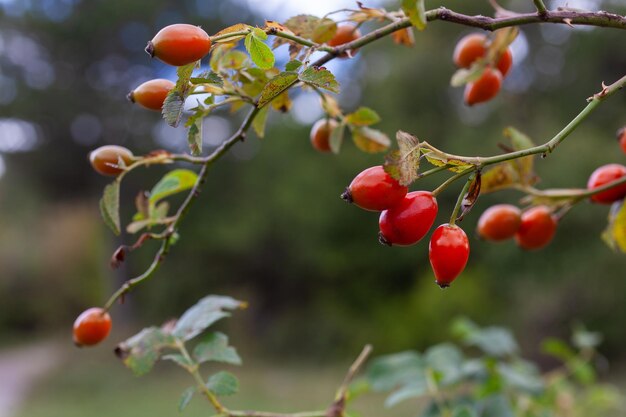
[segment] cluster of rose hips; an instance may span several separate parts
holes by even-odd
[[[487,65],[478,79],[472,82],[467,83],[464,92],[464,100],[467,105],[471,106],[475,104],[485,102],[490,100],[496,96],[500,90],[503,78],[507,75],[513,63],[511,50],[507,47],[500,55],[495,66]],[[456,45],[453,55],[453,60],[456,66],[460,68],[470,68],[477,60],[486,56],[490,43],[488,37],[482,34],[471,34],[462,38]]]
[[[374,166],[363,171],[355,177],[342,195],[343,199],[365,210],[381,212],[379,219],[379,241],[383,244],[391,246],[409,246],[417,243],[429,232],[437,216],[438,208],[435,196],[430,191],[419,191],[409,192],[407,187],[402,185],[387,173],[382,166]],[[429,247],[429,259],[436,278],[436,282],[441,288],[448,287],[465,268],[469,255],[469,243],[466,233],[455,224],[442,224],[436,228],[431,237]]]

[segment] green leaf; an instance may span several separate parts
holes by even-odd
[[[185,312],[178,321],[172,333],[175,336],[185,341],[193,338],[217,321],[231,315],[225,310],[233,310],[239,308],[244,308],[245,304],[230,297],[222,296],[208,296],[200,300],[200,301]]]
[[[194,358],[200,363],[212,361],[227,363],[235,365],[239,365],[242,363],[241,359],[234,348],[228,345],[228,337],[222,333],[218,332],[208,334],[201,342],[199,342],[195,347],[193,353]]]
[[[265,128],[267,119],[269,112],[269,107],[265,106],[259,110],[257,114],[252,123],[252,127],[259,138],[263,138],[265,134]]]
[[[384,133],[378,130],[372,129],[368,127],[362,127],[352,130],[353,140],[356,146],[363,151],[369,153],[374,153],[383,152],[389,148],[391,144],[389,137]]]
[[[339,153],[342,145],[345,133],[345,123],[342,122],[335,127],[332,131],[329,140],[329,144],[331,151],[335,154]]]
[[[568,368],[576,380],[580,383],[584,385],[592,384],[595,380],[595,372],[592,366],[588,362],[581,358],[576,357],[567,363]]]
[[[212,37],[216,37],[236,32],[243,32],[252,29],[252,27],[243,23],[239,23],[228,27],[221,30]],[[228,42],[228,43],[240,40],[246,35],[239,35],[237,36],[229,37],[222,40],[214,41],[215,42]]]
[[[223,371],[215,374],[210,377],[206,384],[206,386],[211,392],[217,396],[226,396],[233,395],[237,393],[239,389],[239,383],[236,377],[232,374],[228,372]]]
[[[202,134],[203,118],[199,117],[193,119],[193,123],[189,126],[188,131],[188,142],[191,154],[196,156],[201,154],[202,150]]]
[[[248,55],[241,51],[237,50],[229,50],[228,52],[224,53],[218,61],[217,65],[221,71],[230,69],[234,70],[238,70],[246,67],[250,64]]]
[[[301,61],[297,60],[292,60],[288,62],[285,67],[285,71],[296,71],[301,67],[303,63]]]
[[[334,93],[339,93],[339,85],[335,78],[333,74],[324,67],[309,67],[302,71],[299,76],[300,81],[304,82],[310,85],[330,91]]]
[[[193,396],[196,392],[196,388],[194,387],[189,387],[183,392],[179,401],[179,405],[178,408],[179,412],[182,412],[189,404],[193,397]]]
[[[346,122],[354,126],[369,126],[377,123],[381,120],[378,114],[373,110],[367,107],[360,107],[354,112],[346,115]]]
[[[582,350],[587,349],[593,349],[597,347],[601,344],[603,338],[601,334],[597,332],[591,332],[589,331],[581,325],[577,325],[572,336],[572,341],[573,345]]]
[[[472,408],[462,405],[464,406],[459,406],[454,409],[452,413],[452,417],[478,417],[477,411]]]
[[[323,18],[318,21],[316,26],[311,34],[311,38],[314,42],[319,43],[324,43],[330,41],[334,36],[337,30],[337,24],[334,20],[327,18]]]
[[[169,354],[161,357],[161,360],[168,360],[173,362],[182,367],[187,369],[195,365],[194,362],[184,356],[180,354]]]
[[[542,351],[564,362],[566,362],[570,360],[576,356],[576,354],[571,347],[561,340],[553,338],[549,338],[542,342]]]
[[[168,124],[173,127],[177,127],[181,119],[185,101],[193,89],[192,85],[190,83],[191,76],[193,71],[197,66],[197,62],[192,63],[184,66],[178,67],[177,71],[178,79],[176,85],[168,94],[164,102],[162,109],[162,113],[163,117]]]
[[[103,195],[100,201],[100,207],[101,215],[106,225],[112,230],[115,235],[120,235],[121,229],[119,211],[119,205],[120,181],[116,180],[104,188]]]
[[[458,381],[462,376],[463,355],[459,348],[449,343],[442,344],[436,345],[427,350],[424,355],[426,366],[434,371],[437,379],[442,385],[452,384]]]
[[[422,149],[422,153],[430,164],[438,167],[446,165],[449,165],[448,170],[454,172],[461,172],[473,167],[473,165],[464,161],[448,157],[440,151],[436,151],[429,149]]]
[[[469,335],[465,340],[468,345],[477,347],[489,355],[500,357],[513,355],[517,353],[519,349],[517,344],[513,336],[509,330],[501,327],[489,327],[479,329]]]
[[[298,78],[298,74],[294,72],[282,72],[273,78],[266,84],[261,93],[258,103],[258,107],[262,107],[268,103],[273,99],[289,88]]]
[[[385,401],[385,407],[392,407],[396,405],[401,402],[411,398],[419,397],[428,393],[428,385],[426,379],[422,374],[421,378],[417,378],[401,388],[397,390],[387,397]]]
[[[424,30],[426,26],[427,22],[425,9],[424,0],[402,0],[402,9],[407,16],[411,22],[418,30]]]
[[[121,343],[116,347],[115,351],[116,355],[122,359],[125,365],[137,375],[142,375],[150,371],[160,356],[162,349],[175,346],[175,338],[161,329],[156,327],[151,327],[142,330],[141,332]]]
[[[269,69],[273,67],[275,62],[275,58],[273,53],[269,46],[262,41],[268,38],[265,32],[257,28],[255,28],[252,32],[247,35],[245,39],[245,47],[254,63],[261,69]]]
[[[531,363],[519,360],[511,364],[503,363],[498,364],[497,368],[499,373],[503,380],[509,387],[526,392],[532,395],[538,395],[545,389],[544,384],[538,369]]]
[[[366,378],[370,383],[374,391],[388,391],[402,385],[418,381],[424,378],[424,362],[419,353],[413,351],[407,351],[379,357],[371,361],[366,373]]]
[[[418,178],[418,172],[420,160],[420,153],[419,140],[414,136],[406,132],[398,131],[396,134],[396,140],[398,144],[398,149],[387,154],[385,158],[384,170],[402,185],[407,186],[413,182]]]
[[[534,172],[534,156],[533,155],[513,160],[509,162],[518,173],[520,183],[526,185],[532,185],[536,183],[538,179]],[[528,149],[534,147],[535,145],[531,139],[527,135],[512,127],[508,127],[503,131],[504,136],[510,140],[514,151],[518,151]]]
[[[618,250],[626,254],[626,200],[614,202],[610,209],[608,217],[608,225],[602,234],[602,238],[607,245],[612,249],[616,251]]]
[[[160,200],[167,197],[192,188],[196,182],[198,177],[196,173],[190,170],[184,169],[176,169],[166,174],[153,188],[151,192],[149,201],[153,205]]]
[[[481,407],[483,411],[482,412],[481,417],[515,417],[512,407],[509,400],[503,395],[495,395],[486,398],[479,403],[479,407]]]
[[[223,86],[224,82],[222,78],[216,73],[212,71],[204,71],[196,76],[189,79],[192,84],[214,84],[219,86]]]

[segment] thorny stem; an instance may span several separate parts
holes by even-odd
[[[498,18],[465,15],[441,7],[426,12],[427,21],[439,20],[491,31],[506,27],[545,22],[572,25],[586,25],[626,29],[626,17],[601,11],[597,12],[584,12],[561,9],[544,13],[530,13]],[[163,239],[162,243],[153,261],[145,272],[138,276],[125,282],[108,300],[104,308],[108,311],[114,302],[139,284],[149,279],[158,269],[168,253],[172,242],[172,237],[200,192],[207,175],[209,166],[220,158],[236,143],[244,138],[260,108],[255,106],[248,114],[238,131],[207,157],[199,157],[176,155],[171,156],[170,160],[178,160],[202,165],[197,181],[176,214],[176,219],[168,229],[169,237]],[[475,166],[450,178],[434,191],[435,196],[452,182],[474,170],[484,166],[540,153],[546,154],[552,152],[559,143],[606,98],[626,84],[626,75],[594,96],[584,110],[550,141],[544,145],[502,155],[485,158],[475,158],[459,157]],[[402,18],[367,34],[351,42],[332,48],[316,44],[311,45],[311,41],[269,28],[268,33],[329,53],[312,63],[314,67],[321,66],[349,50],[359,48],[389,35],[394,32],[412,26],[408,18]],[[212,37],[213,42],[239,36],[246,36],[250,29]],[[127,172],[139,166],[158,162],[147,159],[138,161],[120,175],[119,181]],[[286,88],[290,88],[297,84],[296,80]]]
[[[189,363],[194,363],[194,366],[184,367],[192,376],[196,382],[198,388],[221,416],[230,417],[340,417],[344,415],[346,400],[346,395],[349,385],[365,363],[372,349],[371,345],[366,345],[360,354],[350,367],[344,379],[337,392],[337,396],[335,400],[327,410],[323,410],[289,413],[265,412],[261,411],[245,410],[230,410],[223,405],[217,398],[207,387],[198,369],[198,365],[193,361],[185,347],[183,342],[178,342],[176,346],[177,348]]]
[[[543,1],[544,0],[533,0],[533,2],[536,8],[538,13],[541,15],[545,15],[548,11]]]

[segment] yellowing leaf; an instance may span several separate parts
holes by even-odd
[[[362,127],[352,130],[353,140],[356,146],[363,151],[369,153],[375,153],[382,152],[388,149],[391,144],[391,142],[388,136],[382,132],[377,130],[366,127]]]
[[[424,0],[402,0],[402,9],[409,19],[412,25],[416,27],[419,30],[424,30],[426,26],[427,22],[425,10]]]
[[[334,76],[331,72],[324,67],[308,67],[299,75],[299,79],[304,82],[319,88],[325,89],[334,93],[339,93],[339,85]]]
[[[111,229],[115,235],[119,235],[121,229],[119,211],[119,205],[120,181],[116,180],[105,187],[100,203],[100,210],[104,221]]]
[[[266,84],[261,93],[258,103],[258,107],[262,107],[286,90],[298,79],[298,74],[294,72],[284,72],[279,74],[273,78]]]
[[[248,31],[252,27],[246,24],[240,23],[228,27],[220,31],[211,37],[214,38],[220,36],[226,35],[231,33]],[[215,41],[214,42],[221,43],[237,41],[244,38],[247,35],[239,35],[230,37]]]
[[[410,47],[414,46],[415,42],[414,34],[413,33],[413,29],[411,27],[407,28],[401,29],[392,33],[392,39],[394,43],[405,46]]]
[[[508,188],[515,184],[519,184],[519,176],[515,169],[510,164],[505,162],[494,166],[486,171],[482,176],[482,193],[489,193]]]
[[[398,144],[398,150],[393,151],[388,154],[385,159],[384,169],[388,173],[402,185],[407,186],[417,179],[420,160],[420,153],[419,140],[414,136],[406,132],[398,131],[396,135],[396,139]]]
[[[447,169],[453,172],[461,172],[473,166],[472,164],[456,159],[447,157],[446,155],[439,152],[428,149],[422,149],[422,153],[428,161],[431,164],[438,167],[440,166],[449,165]]]
[[[621,251],[622,253],[626,253],[626,202],[624,200],[613,203],[611,207],[608,218],[608,226],[602,234],[602,238],[612,250]]]

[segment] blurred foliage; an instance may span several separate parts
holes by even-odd
[[[311,150],[306,115],[316,113],[317,104],[290,115],[272,115],[264,140],[251,137],[212,169],[204,192],[181,229],[181,238],[154,280],[127,297],[127,306],[113,310],[114,319],[165,321],[207,292],[228,294],[250,302],[250,309],[233,321],[234,333],[269,355],[321,355],[351,353],[370,341],[382,352],[425,346],[442,337],[452,316],[462,313],[475,319],[512,325],[529,351],[548,334],[566,335],[576,319],[606,335],[606,352],[611,356],[623,355],[624,331],[618,317],[626,316],[624,258],[608,250],[598,237],[606,224],[606,208],[583,203],[564,218],[553,243],[540,253],[523,253],[511,243],[495,245],[473,239],[469,268],[450,290],[441,291],[434,285],[428,262],[426,241],[410,248],[389,248],[378,245],[376,215],[345,205],[338,196],[356,173],[368,166],[383,163],[382,157],[363,154],[348,143],[337,158]],[[81,308],[101,303],[123,280],[142,272],[156,249],[151,243],[130,256],[124,269],[114,273],[107,269],[109,255],[119,243],[105,228],[98,215],[97,199],[108,180],[93,173],[85,157],[89,150],[107,143],[123,144],[140,155],[156,148],[186,150],[186,142],[181,133],[164,125],[158,114],[131,107],[123,98],[135,85],[154,77],[174,78],[174,70],[145,56],[142,47],[162,25],[183,21],[200,25],[211,34],[239,20],[255,25],[275,16],[254,15],[238,2],[141,0],[127,1],[9,1],[0,8],[0,154],[7,168],[0,182],[0,263],[4,268],[0,284],[0,332],[4,338],[67,328]],[[413,50],[396,46],[387,38],[362,49],[355,59],[331,64],[344,91],[338,98],[346,112],[363,105],[373,108],[383,119],[377,127],[390,135],[400,128],[444,150],[461,154],[496,154],[505,126],[518,126],[538,144],[552,137],[584,106],[586,98],[599,90],[601,82],[616,80],[626,68],[622,30],[526,25],[514,52],[515,66],[498,99],[472,109],[462,106],[462,90],[448,87],[454,68],[450,58],[455,42],[470,29],[436,21],[417,34]],[[625,94],[617,94],[580,127],[552,156],[535,164],[543,187],[581,187],[597,165],[625,161],[615,144],[614,131],[624,124]],[[131,174],[122,188],[122,218],[129,221],[134,213],[132,201],[138,190],[151,188],[166,171],[161,167]],[[218,113],[206,130],[205,149],[235,129],[239,118]],[[516,202],[520,195],[508,191],[482,197],[462,225],[470,236],[481,209],[499,201]],[[450,1],[443,5],[461,12],[491,14],[486,2]],[[444,222],[456,199],[454,187],[439,197],[440,223]],[[33,123],[10,137],[24,139],[8,146],[7,120]],[[531,2],[518,0],[500,3],[515,10],[531,10]],[[417,183],[419,188],[432,189],[443,179],[443,173]],[[626,13],[623,3],[608,1],[598,5],[619,13]],[[51,4],[70,8],[63,16]],[[14,11],[28,3],[21,15]]]

